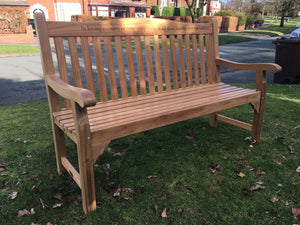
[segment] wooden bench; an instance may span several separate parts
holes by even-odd
[[[217,119],[252,131],[252,138],[258,142],[261,136],[263,118],[267,84],[266,79],[266,71],[276,72],[280,71],[280,66],[273,64],[244,64],[232,62],[219,58],[218,35],[216,20],[212,19],[209,23],[196,24],[146,18],[111,20],[92,22],[46,22],[43,14],[35,14],[35,20],[40,46],[41,58],[50,108],[57,164],[58,174],[67,170],[81,189],[82,195],[83,210],[87,214],[96,209],[93,166],[111,140],[139,132],[171,124],[210,113],[210,126],[217,127]],[[257,91],[235,87],[221,82],[220,73],[220,66],[236,69],[256,71]],[[254,107],[253,125],[235,120],[219,114],[219,111],[249,103]],[[71,138],[77,145],[79,173],[67,159],[64,134]],[[53,54],[57,61],[59,77],[56,74]],[[50,41],[52,37],[55,48],[51,48]],[[60,96],[64,98],[64,106],[61,106]],[[98,89],[100,94],[99,100],[96,94]]]

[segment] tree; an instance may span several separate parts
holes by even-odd
[[[199,22],[199,18],[202,14],[203,8],[207,3],[207,0],[185,0],[186,3],[188,7],[192,18],[192,22],[194,23],[198,23]]]
[[[280,27],[283,27],[284,26],[284,22],[285,16],[293,15],[293,13],[296,7],[296,0],[282,0],[280,5],[279,6],[279,13],[281,17]]]

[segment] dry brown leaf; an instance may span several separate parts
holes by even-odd
[[[18,217],[21,217],[25,215],[31,215],[35,214],[34,208],[31,208],[29,212],[27,209],[19,210],[18,213]]]
[[[51,197],[59,200],[62,201],[65,201],[63,199],[64,195],[62,193],[58,193],[54,195]]]
[[[64,203],[60,203],[53,205],[53,208],[60,208],[63,204]]]
[[[295,130],[300,129],[300,125],[298,125],[294,127]]]
[[[297,167],[296,172],[298,172],[299,174],[300,170],[300,166],[298,166],[298,169]]]
[[[147,178],[149,179],[156,178],[158,177],[155,175],[149,175]]]
[[[245,174],[241,172],[238,174],[238,177],[242,178],[245,177]]]
[[[43,209],[49,208],[48,207],[48,205],[44,203],[42,199],[40,197],[40,201]]]
[[[18,213],[18,217],[21,217],[25,215],[30,215],[30,212],[26,209],[22,209],[24,210],[19,210]]]
[[[292,213],[295,219],[300,219],[300,208],[292,208]]]
[[[265,188],[262,184],[263,184],[263,181],[258,181],[260,182],[257,182],[248,189],[251,191],[262,189],[266,189]]]
[[[269,200],[273,203],[278,202],[280,200],[278,198],[274,197],[273,197]]]
[[[166,218],[167,217],[167,213],[166,212],[167,208],[165,208],[161,214],[162,219],[163,218]]]
[[[9,194],[8,198],[12,200],[14,200],[17,196],[18,192],[11,192],[13,193]]]
[[[0,168],[0,172],[4,171],[6,169],[1,167]]]
[[[156,213],[158,209],[158,204],[155,204],[154,209],[155,207]]]

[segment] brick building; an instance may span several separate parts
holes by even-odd
[[[70,21],[72,15],[78,15],[82,14],[85,15],[104,16],[119,17],[149,17],[151,13],[151,7],[143,0],[135,0],[131,1],[129,0],[118,0],[120,1],[112,0],[27,0],[28,4],[30,5],[29,9],[28,14],[29,19],[33,19],[33,13],[37,12],[41,12],[45,13],[47,20],[54,21]]]

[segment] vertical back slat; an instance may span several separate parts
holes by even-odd
[[[184,37],[185,41],[185,51],[186,55],[185,53],[186,61],[187,72],[188,80],[188,86],[191,87],[193,86],[193,79],[192,64],[191,59],[190,42],[190,37],[189,35],[185,35]]]
[[[213,36],[211,35],[206,35],[205,39],[206,43],[206,48],[207,66],[208,70],[207,68],[208,83],[210,84],[214,82],[215,68],[214,63],[215,65],[214,55],[213,40]]]
[[[148,79],[150,93],[153,94],[155,93],[155,84],[153,70],[152,56],[151,51],[150,40],[149,36],[145,36],[144,39],[145,48],[146,60],[147,69]]]
[[[206,73],[205,62],[204,43],[204,39],[203,35],[199,35],[198,38],[199,43],[200,59],[201,76],[201,82],[202,84],[206,84]]]
[[[133,96],[137,96],[137,92],[136,77],[134,65],[133,53],[132,46],[131,36],[126,36],[125,40],[126,44],[127,60],[128,64],[129,76],[130,80],[131,94]]]
[[[218,32],[218,27],[216,19],[212,19],[211,21],[213,26],[213,37],[214,41],[213,39],[214,53],[214,58],[217,59],[219,58],[219,46],[218,35],[219,37]],[[216,67],[216,65],[214,65],[216,69],[215,70],[215,82],[221,82],[220,71],[220,67]]]
[[[163,35],[161,38],[162,45],[163,59],[165,80],[166,90],[169,91],[171,90],[171,86],[170,71],[169,55],[168,52],[167,38],[166,35]]]
[[[73,74],[74,82],[75,86],[78,87],[83,87],[82,82],[80,67],[78,53],[76,39],[76,37],[68,37],[69,50],[70,54],[71,61]]]
[[[122,37],[119,36],[115,37],[115,42],[117,57],[118,67],[120,83],[122,98],[127,98],[128,96],[127,82],[126,78],[124,61],[123,50],[122,45],[121,38]]]
[[[92,67],[90,50],[89,46],[88,37],[81,37],[81,41],[82,51],[84,63],[85,71],[85,75],[88,89],[91,90],[96,96],[95,84]]]
[[[153,40],[154,50],[155,62],[156,72],[156,76],[158,91],[159,93],[163,92],[163,84],[162,73],[161,62],[160,55],[159,40],[158,35],[154,35]]]
[[[104,43],[105,47],[106,59],[108,67],[109,80],[110,84],[110,88],[112,100],[114,100],[118,99],[117,83],[116,82],[115,72],[113,56],[112,49],[111,41],[111,37],[104,37]]]
[[[199,76],[199,67],[198,60],[197,43],[197,39],[196,35],[192,35],[192,43],[193,59],[194,73],[195,85],[198,86],[200,85]]]
[[[183,42],[182,35],[177,35],[178,52],[179,62],[180,76],[180,80],[181,88],[185,88],[186,86],[185,70],[184,59],[183,46]]]
[[[139,78],[139,83],[141,95],[145,95],[147,94],[145,78],[144,69],[143,57],[142,53],[141,42],[140,36],[135,36],[135,44],[136,54],[137,66]]]
[[[174,35],[170,35],[169,39],[170,43],[171,60],[172,66],[172,73],[173,83],[174,89],[178,89],[179,87],[178,82],[178,78],[177,61],[176,57],[177,53],[176,52],[175,39]]]
[[[99,87],[101,101],[104,102],[108,101],[106,84],[104,70],[102,53],[101,48],[100,41],[99,37],[94,37],[93,40],[94,51],[96,64]]]
[[[68,74],[67,65],[66,61],[64,48],[63,41],[61,37],[55,37],[54,40],[56,53],[58,65],[60,77],[62,80],[68,84],[69,84],[69,78]],[[65,105],[66,108],[70,108],[71,106],[70,100],[66,99],[64,99]]]

